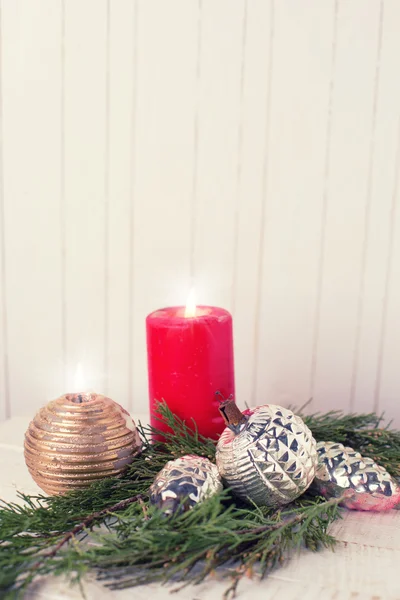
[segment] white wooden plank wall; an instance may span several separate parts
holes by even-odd
[[[60,214],[61,198],[60,173],[61,125],[61,5],[51,0],[36,2],[22,0],[17,2],[5,2],[1,3],[2,147],[2,195],[4,219],[2,244],[5,255],[5,268],[2,284],[3,308],[7,335],[3,344],[6,375],[1,384],[7,386],[1,395],[5,416],[36,408],[42,395],[54,395],[63,384],[62,367],[63,363],[62,340],[63,319],[62,310],[62,242]],[[69,249],[72,253],[74,248],[72,243]]]
[[[397,0],[234,0],[0,0],[0,419],[36,410],[42,403],[72,388],[78,363],[82,363],[86,385],[110,395],[137,413],[148,406],[144,316],[162,305],[184,303],[191,284],[195,286],[198,302],[225,306],[234,314],[237,393],[240,404],[271,402],[300,405],[312,398],[312,409],[384,410],[400,424],[400,377],[397,364],[400,353],[400,85],[397,62],[400,49],[400,5]]]

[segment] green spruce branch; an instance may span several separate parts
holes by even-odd
[[[215,444],[191,429],[171,413],[165,405],[160,405],[160,413],[170,429],[164,444],[150,444],[151,434],[161,433],[149,427],[139,427],[145,448],[122,477],[103,480],[85,490],[58,497],[28,496],[20,493],[20,504],[2,502],[0,509],[0,597],[7,599],[22,598],[27,587],[39,575],[64,575],[70,581],[81,582],[84,574],[91,569],[107,585],[115,590],[151,582],[175,582],[177,586],[200,582],[216,570],[231,579],[226,595],[233,595],[242,577],[254,575],[264,577],[290,554],[303,547],[313,550],[336,543],[329,533],[329,526],[339,515],[338,498],[327,501],[305,495],[281,511],[273,511],[236,503],[227,490],[201,504],[191,511],[166,518],[149,503],[148,490],[155,476],[167,460],[189,453],[200,454],[214,460]],[[351,446],[374,458],[394,475],[400,475],[400,433],[381,427],[381,419],[375,415],[346,415],[334,412],[303,417],[317,439],[338,441]]]
[[[338,442],[358,450],[363,456],[371,458],[386,469],[393,477],[400,477],[400,431],[390,429],[390,422],[383,427],[384,415],[379,416],[375,413],[363,414],[344,414],[340,411],[332,411],[322,414],[307,415],[301,414],[302,418],[311,430],[317,441],[331,441]]]

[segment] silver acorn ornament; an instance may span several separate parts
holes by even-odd
[[[221,491],[223,487],[219,473],[216,465],[206,458],[195,455],[187,455],[168,462],[158,474],[150,488],[150,501],[168,515],[176,512],[179,508],[187,510],[211,496]]]
[[[360,453],[351,448],[335,442],[318,442],[317,449],[319,462],[312,488],[326,498],[343,496],[342,505],[350,509],[372,511],[380,511],[389,510],[400,504],[400,488],[387,471],[382,467],[376,464],[373,459],[363,457]]]
[[[258,505],[273,507],[282,506],[292,501],[305,492],[313,480],[318,460],[315,441],[310,431],[303,421],[291,411],[276,405],[266,405],[248,409],[243,414],[232,400],[227,400],[219,406],[227,425],[217,444],[216,462],[224,483],[231,488],[233,493],[241,499],[251,501]]]

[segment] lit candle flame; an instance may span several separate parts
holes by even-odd
[[[78,363],[75,374],[74,383],[74,387],[77,392],[79,392],[84,391],[85,387],[85,380],[83,372],[83,368],[81,363]]]
[[[196,306],[194,290],[192,287],[188,296],[185,311],[185,317],[195,317],[196,315]]]

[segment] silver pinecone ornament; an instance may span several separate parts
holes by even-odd
[[[313,480],[318,460],[315,441],[309,429],[299,417],[289,410],[275,405],[264,405],[241,412],[232,400],[227,400],[219,406],[227,425],[217,444],[216,462],[224,483],[241,499],[251,501],[258,505],[277,507],[285,505],[304,493]]]
[[[168,515],[176,512],[179,507],[183,510],[187,510],[223,489],[221,479],[216,465],[206,458],[195,455],[185,455],[185,456],[169,461],[157,475],[150,489],[150,501]]]
[[[313,488],[326,498],[345,496],[342,505],[355,510],[378,511],[388,510],[400,504],[400,489],[388,472],[382,467],[377,465],[372,459],[363,457],[360,453],[351,448],[335,442],[318,442],[317,447],[319,461],[315,478],[313,484]]]

